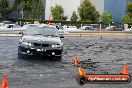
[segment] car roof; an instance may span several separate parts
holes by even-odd
[[[93,27],[91,26],[81,26],[84,27]]]

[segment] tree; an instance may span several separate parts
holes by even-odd
[[[78,16],[74,10],[71,17],[71,21],[77,21],[78,20]]]
[[[7,8],[8,6],[8,1],[6,0],[1,0],[1,8]]]
[[[127,24],[131,24],[132,23],[132,19],[130,19],[130,16],[126,15],[127,16],[123,16],[121,19],[121,21],[124,25],[126,23]]]
[[[127,23],[128,24],[132,24],[132,2],[128,2],[126,7],[126,11],[127,15],[122,17],[121,20],[121,21],[123,24]]]
[[[42,5],[42,1],[40,0],[14,0],[13,2],[13,6],[10,7],[8,4],[8,0],[0,0],[0,13],[3,19],[4,18],[8,18],[8,15],[13,12],[20,12],[22,14],[23,13],[27,13],[27,17],[32,18],[37,18],[41,15],[44,10],[44,6]]]
[[[62,16],[62,20],[67,20],[68,17],[63,15]]]
[[[37,0],[40,2],[32,2],[31,7],[31,13],[29,15],[30,18],[38,18],[43,12],[45,10],[43,5],[40,3],[42,3],[41,0]]]
[[[97,12],[95,8],[91,3],[89,0],[83,0],[79,8],[78,9],[79,15],[81,20],[85,21],[88,20],[98,22],[99,18],[99,12]]]
[[[132,2],[128,2],[126,8],[126,12],[129,17],[132,18]]]
[[[64,16],[64,10],[61,5],[55,5],[55,7],[51,7],[51,11],[53,19],[54,20],[66,20],[67,18],[67,16]]]
[[[2,18],[7,18],[10,13],[12,12],[12,8],[10,8],[8,4],[8,0],[0,0],[0,13]]]
[[[102,15],[101,13],[100,20],[100,21],[106,24],[110,24],[113,20],[112,19],[112,14],[106,11],[105,12],[104,11]]]
[[[13,6],[13,8],[17,11],[25,13],[27,16],[27,17],[32,18],[37,18],[41,15],[44,10],[45,10],[41,0],[15,0]]]

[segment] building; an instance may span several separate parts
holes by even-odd
[[[104,1],[106,0],[90,0],[91,2],[95,7],[97,11],[101,14],[104,12]]]
[[[123,17],[126,13],[125,8],[126,10],[126,4],[127,4],[126,0],[104,0],[104,11],[107,11],[111,13],[113,17],[113,21],[116,22],[120,22],[122,15]]]

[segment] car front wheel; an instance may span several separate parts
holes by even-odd
[[[18,59],[22,59],[24,55],[18,51]]]
[[[26,55],[22,53],[21,54],[20,47],[22,46],[19,46],[18,49],[18,59],[23,59],[27,57],[27,55]]]

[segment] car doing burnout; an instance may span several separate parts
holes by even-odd
[[[26,30],[23,33],[23,35],[19,41],[18,52],[18,58],[23,58],[24,55],[27,56],[31,55],[32,56],[41,55],[53,57],[57,59],[61,59],[62,55],[63,47],[63,43],[61,41],[59,36],[58,35],[56,28],[51,27],[47,26],[37,25],[31,25],[29,26],[28,26]]]

